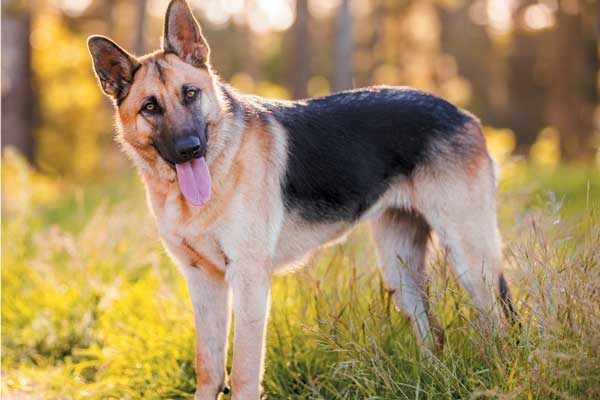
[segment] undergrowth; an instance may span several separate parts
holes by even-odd
[[[469,398],[583,399],[600,397],[600,239],[599,208],[600,178],[598,171],[564,166],[552,173],[529,167],[503,179],[498,199],[500,220],[505,242],[505,271],[520,315],[521,327],[483,336],[473,322],[469,301],[457,284],[442,252],[434,251],[429,260],[432,279],[430,293],[432,305],[447,333],[442,353],[431,359],[420,354],[408,320],[396,311],[380,280],[366,230],[361,227],[345,243],[323,250],[302,269],[274,280],[268,338],[265,396],[272,399],[442,399]],[[2,265],[2,398],[79,399],[193,399],[194,386],[192,313],[183,279],[162,250],[137,177],[131,175],[85,187],[35,174],[22,160],[8,152],[3,161]]]

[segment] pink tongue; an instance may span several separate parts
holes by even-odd
[[[186,199],[191,204],[197,206],[204,205],[210,199],[211,191],[211,178],[204,156],[202,158],[179,164],[176,165],[177,174],[180,188]]]

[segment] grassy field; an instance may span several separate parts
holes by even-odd
[[[429,257],[432,272],[431,299],[446,331],[445,347],[439,357],[429,361],[420,356],[408,321],[394,310],[380,280],[366,231],[362,226],[343,244],[321,251],[304,269],[275,279],[268,340],[265,394],[270,399],[433,399],[480,398],[519,399],[600,399],[600,175],[598,170],[565,166],[549,171],[521,163],[507,164],[498,200],[501,227],[505,240],[505,270],[521,315],[522,329],[484,337],[473,325],[467,299],[457,285],[440,250]],[[192,398],[194,389],[192,312],[183,280],[162,249],[146,207],[141,183],[133,173],[83,187],[34,174],[18,157],[8,153],[3,162],[2,271],[2,398],[9,399],[141,399]]]

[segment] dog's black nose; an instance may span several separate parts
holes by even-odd
[[[185,136],[178,139],[175,143],[175,150],[177,154],[181,161],[179,162],[186,162],[201,156],[201,142],[198,136]]]

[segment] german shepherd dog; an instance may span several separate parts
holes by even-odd
[[[425,259],[430,232],[434,231],[450,256],[456,276],[482,317],[494,326],[512,311],[507,286],[501,272],[501,240],[497,226],[495,198],[496,184],[494,164],[488,153],[480,124],[474,116],[431,94],[405,87],[368,87],[300,101],[279,101],[241,94],[218,79],[209,63],[209,47],[186,0],[171,0],[166,13],[162,49],[138,59],[102,35],[89,37],[88,46],[101,88],[114,101],[118,132],[117,139],[140,171],[162,242],[185,277],[195,312],[197,399],[214,399],[228,390],[225,366],[231,307],[235,313],[233,366],[230,376],[234,399],[257,399],[260,395],[263,372],[266,323],[269,311],[271,275],[302,259],[322,245],[343,237],[359,223],[369,221],[383,280],[398,307],[410,318],[423,349],[434,349],[442,331],[427,310]]]

